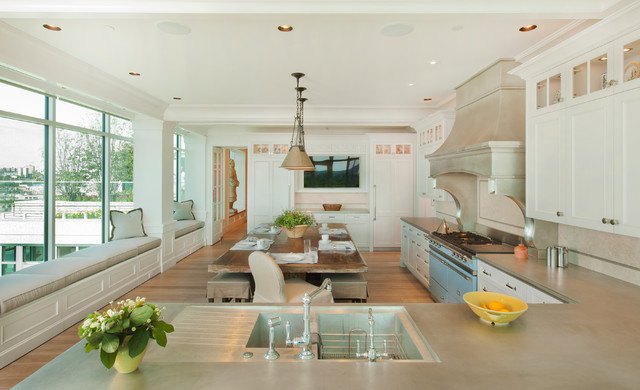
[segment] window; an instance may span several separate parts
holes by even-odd
[[[133,208],[133,129],[130,121],[95,109],[6,83],[0,81],[0,139],[4,140],[0,148],[0,247],[2,251],[0,274],[11,273],[30,265],[64,255],[105,241],[108,219],[108,210],[115,209],[126,211]]]
[[[173,179],[174,187],[174,201],[179,201],[184,199],[185,191],[185,181],[186,177],[185,170],[186,150],[185,145],[184,136],[179,134],[175,134],[174,141],[174,155],[173,153],[174,163]]]

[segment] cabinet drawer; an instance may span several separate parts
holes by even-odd
[[[344,220],[348,223],[358,222],[367,223],[369,222],[369,214],[348,214],[344,215]]]
[[[437,280],[441,285],[447,285],[447,277],[448,267],[444,264],[443,264],[441,260],[434,256],[430,256],[429,263],[430,278]]]
[[[438,302],[442,303],[447,302],[447,292],[437,281],[432,278],[430,278],[429,289],[433,299],[437,302]]]
[[[524,282],[493,267],[484,263],[480,262],[478,263],[479,269],[479,279],[482,279],[499,288],[498,292],[517,297],[525,301],[527,301],[529,297],[529,285]]]
[[[536,289],[537,288],[530,287],[530,296],[529,303],[556,304],[562,304],[563,302],[556,298],[548,294]]]
[[[316,221],[316,222],[323,223],[344,223],[345,219],[344,215],[334,214],[315,214],[314,217]]]
[[[429,274],[429,266],[428,262],[423,261],[421,258],[418,258],[416,264],[416,270],[418,274],[424,278],[424,279],[429,280],[430,275]]]

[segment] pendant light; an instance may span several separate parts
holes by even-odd
[[[294,120],[291,141],[289,150],[281,166],[283,168],[291,170],[314,171],[315,167],[305,150],[304,133],[304,112],[303,114],[304,104],[308,99],[302,97],[302,93],[307,88],[299,86],[300,78],[306,76],[302,73],[292,73],[292,75],[296,80],[296,87],[295,89],[297,93],[296,102],[296,114]]]

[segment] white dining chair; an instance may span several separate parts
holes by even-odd
[[[285,280],[281,270],[274,258],[263,252],[257,251],[249,254],[249,264],[255,283],[255,291],[253,297],[253,303],[300,303],[305,293],[310,293],[316,290],[318,287],[301,279],[295,278]],[[333,298],[330,291],[323,290],[314,299],[314,303],[333,303]]]

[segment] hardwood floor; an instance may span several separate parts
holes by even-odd
[[[207,302],[205,294],[206,281],[212,276],[207,272],[208,264],[228,250],[233,244],[245,234],[246,225],[242,225],[232,231],[226,233],[222,241],[212,246],[204,247],[183,260],[166,272],[158,275],[126,294],[121,298],[143,296],[152,302],[174,302],[203,303]],[[368,281],[370,303],[428,303],[433,302],[428,292],[406,269],[399,267],[399,252],[361,252],[369,267],[369,272],[365,275]],[[51,360],[79,341],[77,334],[77,324],[58,335],[26,355],[0,370],[0,389],[8,389],[37,370]]]

